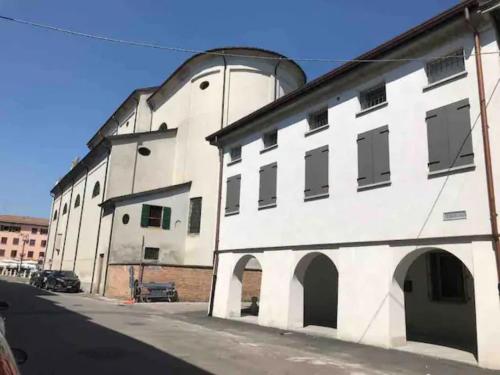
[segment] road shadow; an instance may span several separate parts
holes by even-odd
[[[159,374],[211,374],[206,371],[170,354],[135,339],[99,325],[87,317],[68,309],[49,299],[43,298],[54,294],[28,285],[0,280],[0,299],[10,303],[10,309],[2,314],[6,317],[7,338],[11,346],[23,349],[28,353],[28,361],[19,368],[24,375],[95,374],[132,374],[136,375]],[[78,306],[79,302],[75,300],[74,306]]]

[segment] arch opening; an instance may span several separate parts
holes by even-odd
[[[231,310],[230,315],[233,317],[247,318],[251,320],[258,317],[260,309],[260,296],[262,272],[262,268],[257,258],[251,255],[246,255],[239,260],[236,265],[233,272],[231,286],[232,291],[231,296]]]
[[[311,326],[316,326],[337,329],[338,302],[338,282],[339,276],[337,268],[331,259],[327,256],[321,253],[310,253],[305,256],[298,262],[291,282],[290,297],[289,324],[291,327],[300,328]]]
[[[392,295],[402,302],[402,306],[393,317],[395,323],[400,322],[400,334],[403,338],[401,344],[411,341],[448,347],[472,353],[477,357],[477,344],[474,281],[473,276],[465,265],[458,257],[447,251],[440,249],[428,249],[405,257],[397,267],[394,275]]]

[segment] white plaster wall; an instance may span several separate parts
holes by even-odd
[[[426,111],[466,98],[471,104],[471,121],[474,126],[479,110],[474,58],[468,56],[466,62],[468,76],[424,92],[427,80],[423,65],[419,62],[409,63],[378,76],[359,76],[360,81],[343,91],[331,90],[325,95],[307,105],[304,111],[293,114],[277,123],[269,122],[268,128],[278,127],[278,148],[262,154],[262,131],[242,139],[242,162],[228,167],[229,155],[225,154],[224,181],[230,176],[241,174],[240,214],[221,218],[221,249],[236,249],[275,246],[385,240],[423,237],[486,234],[490,232],[480,123],[472,130],[475,170],[442,177],[429,178],[427,135],[425,117]],[[357,192],[357,151],[356,136],[361,133],[384,125],[389,125],[391,186]],[[329,198],[304,202],[304,152],[324,145],[329,145]],[[259,168],[272,162],[278,162],[277,191],[277,208],[258,210]],[[388,106],[359,117],[354,116],[360,110],[358,92],[383,79],[387,82]],[[330,128],[305,138],[308,128],[307,113],[323,105],[328,105]],[[428,53],[434,57],[462,46],[470,53],[472,46],[471,35],[465,35]],[[443,222],[443,212],[467,210],[467,220]],[[445,182],[445,187],[425,226],[421,231],[434,202]],[[492,79],[499,77],[498,70],[486,70],[485,74]],[[223,208],[225,199],[225,182],[223,188]]]
[[[66,235],[68,220],[68,213],[63,214],[64,207],[67,203],[68,211],[70,211],[71,197],[72,186],[70,185],[65,189],[60,198],[62,201],[58,215],[59,216],[58,221],[57,230],[55,233],[55,243],[53,247],[53,251],[51,254],[51,269],[59,270],[60,269],[62,253],[64,244],[64,239]]]

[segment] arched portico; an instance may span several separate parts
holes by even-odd
[[[228,312],[229,317],[258,316],[260,300],[260,289],[262,269],[261,264],[255,256],[251,255],[245,255],[236,262],[231,278],[229,289],[229,308]]]
[[[310,325],[337,328],[338,292],[338,273],[337,268],[331,259],[325,254],[318,252],[314,252],[306,255],[297,263],[290,285],[289,312],[289,319],[288,324],[290,328],[301,328]]]
[[[455,348],[477,354],[476,320],[474,286],[474,280],[472,274],[463,261],[455,254],[439,248],[423,248],[414,251],[404,257],[397,266],[394,273],[391,288],[391,333],[393,345],[403,345],[408,341],[415,341]]]

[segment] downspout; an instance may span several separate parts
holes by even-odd
[[[483,148],[485,159],[485,163],[487,186],[489,209],[491,228],[493,239],[493,248],[495,253],[498,279],[497,287],[500,295],[500,249],[498,229],[495,194],[493,174],[489,136],[489,127],[487,113],[482,62],[480,34],[476,26],[472,22],[469,9],[465,7],[465,18],[472,30],[474,38],[475,50],[475,60],[476,64],[478,88],[480,105],[480,115],[482,128]]]
[[[217,204],[216,221],[215,238],[213,260],[213,270],[211,291],[210,295],[208,316],[212,316],[213,312],[215,291],[216,287],[219,258],[219,248],[220,228],[221,212],[222,190],[223,161],[223,148],[219,146],[218,148],[219,152],[219,164],[218,187]],[[221,106],[221,111],[220,128],[222,129],[224,126],[225,97],[225,95],[227,62],[226,57],[222,56],[224,64],[223,75],[222,101]]]
[[[50,234],[50,230],[52,225],[53,219],[53,211],[55,200],[54,196],[51,192],[50,195],[52,196],[52,200],[50,212],[50,220],[47,233],[47,240],[46,245],[44,251],[44,256],[43,269],[45,269],[46,262],[48,253],[47,254],[48,245],[49,247]]]
[[[102,295],[105,296],[107,281],[109,265],[110,254],[111,250],[112,238],[113,230],[115,215],[115,207],[113,207],[113,211],[112,215],[110,231],[108,246],[107,256],[106,263],[105,273],[103,285]]]
[[[103,209],[101,206],[100,211],[98,226],[97,237],[96,243],[95,254],[93,264],[92,276],[91,278],[90,293],[92,293],[95,273],[95,269],[98,252],[100,236],[102,219],[103,213]],[[101,203],[103,203],[105,198],[108,170],[110,155],[111,150],[110,145],[106,153],[108,153],[107,157],[104,180],[102,198]]]
[[[85,164],[86,172],[84,187],[82,197],[82,201],[80,209],[80,215],[77,235],[75,252],[73,266],[73,272],[74,272],[76,268],[76,264],[79,246],[79,242],[81,229],[82,219],[83,215],[84,207],[86,192],[87,183],[88,177],[89,167]]]
[[[62,251],[61,256],[61,260],[59,270],[61,271],[62,269],[63,261],[65,250],[65,246],[67,237],[69,221],[71,212],[72,204],[72,199],[74,188],[74,184],[75,182],[73,178],[71,189],[69,202],[69,206],[67,214],[67,219],[64,237]]]
[[[55,249],[55,245],[57,241],[57,237],[58,225],[60,221],[60,216],[61,212],[60,212],[63,196],[64,190],[62,189],[60,189],[60,200],[59,207],[57,211],[57,221],[55,229],[54,241],[53,246],[50,263],[50,268],[52,271],[52,265]]]

